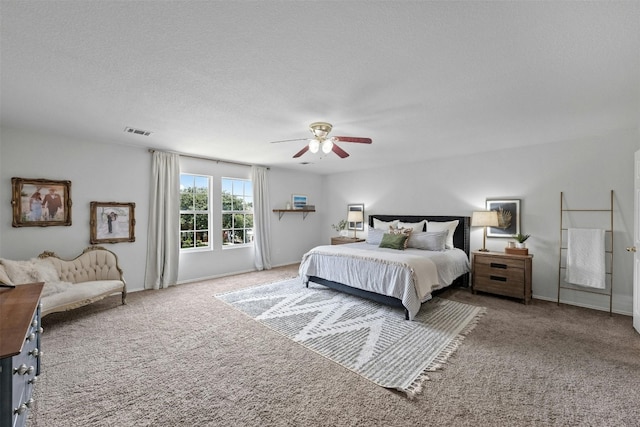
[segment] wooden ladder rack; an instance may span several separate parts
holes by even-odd
[[[614,204],[614,190],[610,191],[610,207],[607,209],[568,209],[564,208],[564,193],[560,192],[560,246],[558,276],[558,285],[557,304],[560,304],[561,289],[567,289],[578,292],[592,293],[609,297],[609,314],[612,315],[613,276],[613,249],[614,245],[613,220],[614,212],[613,208]],[[567,246],[565,246],[564,232],[568,232],[568,228],[564,228],[564,216],[565,212],[581,212],[585,213],[590,212],[609,212],[609,228],[604,231],[610,234],[610,250],[605,249],[605,254],[609,255],[609,270],[605,272],[609,279],[609,286],[608,293],[605,285],[605,292],[594,290],[579,288],[579,285],[563,286],[562,270],[567,269],[562,264],[562,258],[563,250],[567,250]]]

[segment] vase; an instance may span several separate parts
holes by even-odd
[[[516,247],[521,249],[526,248],[526,243],[524,242],[520,243],[522,242],[516,242]]]

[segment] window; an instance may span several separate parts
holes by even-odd
[[[185,250],[199,248],[210,248],[210,187],[211,177],[205,176],[186,174],[180,174],[180,246],[181,250]]]
[[[222,241],[224,246],[237,245],[245,245],[253,242],[253,198],[252,181],[243,179],[222,178]]]

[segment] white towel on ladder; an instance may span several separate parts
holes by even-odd
[[[568,230],[566,266],[566,274],[565,278],[566,282],[583,286],[604,289],[606,288],[605,243],[605,230],[599,229],[580,229],[572,228]]]

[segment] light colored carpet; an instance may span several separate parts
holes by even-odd
[[[444,363],[474,326],[483,308],[444,299],[435,298],[424,304],[414,321],[407,321],[401,308],[390,307],[330,289],[312,282],[306,288],[300,278],[283,281],[215,296],[272,329],[383,387],[401,391],[411,398],[422,391],[422,382],[428,379],[427,372],[436,370]]]
[[[43,319],[43,374],[35,389],[35,408],[30,414],[28,427],[127,426],[240,426],[247,427],[326,426],[339,427],[372,426],[508,426],[512,427],[595,426],[637,427],[640,414],[640,336],[633,330],[631,317],[535,300],[527,306],[513,300],[487,295],[474,295],[467,289],[448,289],[440,297],[487,308],[486,313],[443,369],[429,374],[430,380],[415,400],[377,385],[269,329],[213,296],[222,293],[296,277],[298,265],[177,286],[164,290],[129,293],[126,306],[122,306],[117,295],[71,312],[50,314]]]

